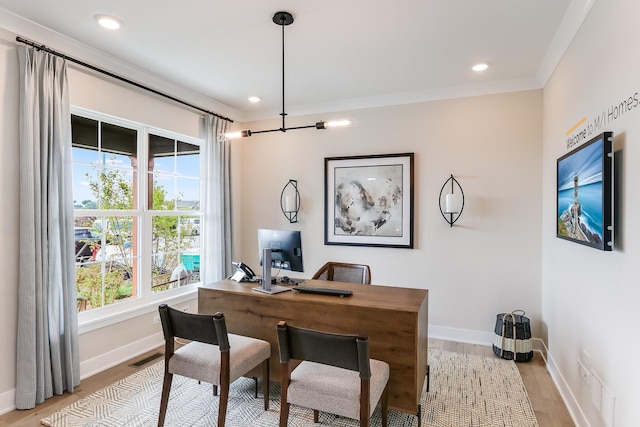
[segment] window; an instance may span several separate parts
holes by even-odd
[[[138,305],[153,301],[159,295],[192,289],[200,280],[203,215],[201,200],[202,177],[201,170],[203,140],[193,138],[94,113],[74,109],[72,117],[72,146],[76,275],[79,311],[109,314]]]

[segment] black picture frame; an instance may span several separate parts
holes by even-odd
[[[603,132],[558,159],[557,168],[556,237],[605,251],[611,251],[613,247],[612,219],[613,205],[613,132]]]
[[[401,248],[413,248],[414,204],[414,153],[399,153],[397,154],[384,154],[325,158],[325,245],[367,246]]]

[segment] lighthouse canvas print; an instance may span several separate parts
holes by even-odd
[[[612,237],[613,150],[613,137],[611,132],[604,132],[563,156],[557,160],[557,237],[605,251],[611,251],[613,246]]]

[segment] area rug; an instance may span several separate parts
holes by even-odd
[[[518,370],[513,361],[429,349],[429,362],[431,374],[429,391],[423,390],[421,401],[422,427],[455,427],[459,426],[482,427],[536,427],[538,424]],[[128,377],[90,395],[41,420],[42,425],[53,427],[90,426],[156,426],[162,385],[163,365],[160,361]],[[213,396],[211,385],[182,377],[174,376],[165,425],[169,427],[197,426],[201,427],[216,426],[218,398]],[[254,398],[254,380],[241,378],[231,385],[226,425],[232,427],[270,427],[279,425],[279,384],[272,382],[270,386],[270,409],[264,412],[262,397]],[[314,426],[312,410],[291,406],[289,427]],[[415,415],[389,410],[389,427],[418,427],[418,420]],[[357,427],[358,421],[321,412],[320,425],[340,427]],[[371,426],[381,426],[380,408],[376,408]]]

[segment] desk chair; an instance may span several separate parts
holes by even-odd
[[[158,423],[158,427],[162,427],[164,423],[173,375],[176,374],[213,384],[213,394],[216,395],[218,386],[220,387],[220,396],[217,426],[224,427],[225,423],[230,384],[257,366],[262,365],[264,408],[268,411],[269,403],[269,370],[270,344],[263,340],[227,333],[224,315],[218,312],[212,316],[188,313],[173,309],[162,303],[159,310],[165,341],[165,361],[163,385]],[[191,341],[174,351],[176,337]]]
[[[280,427],[287,427],[290,404],[302,406],[313,409],[315,423],[319,423],[319,410],[350,418],[359,419],[361,427],[369,427],[370,419],[379,401],[382,408],[382,426],[387,427],[387,385],[389,377],[389,364],[370,358],[368,338],[364,337],[323,332],[289,326],[286,322],[282,321],[276,326],[282,372],[281,377],[281,398]],[[291,361],[302,361],[297,366]]]
[[[370,284],[371,282],[371,276],[370,269],[368,265],[335,262],[327,262],[313,275],[312,279],[332,281],[337,281],[353,283]]]

